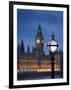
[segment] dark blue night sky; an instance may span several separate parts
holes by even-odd
[[[51,35],[54,31],[56,41],[57,41],[59,45],[59,49],[63,49],[63,11],[51,11],[37,10],[31,10],[17,9],[17,42],[20,43],[22,39],[24,41],[25,51],[27,50],[27,46],[29,45],[30,46],[30,50],[32,50],[32,45],[34,48],[35,44],[35,38],[38,28],[39,24],[41,25],[42,31],[44,38],[44,50],[47,55],[48,53],[47,44],[51,39]]]

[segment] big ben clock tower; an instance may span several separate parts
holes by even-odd
[[[43,52],[44,39],[42,33],[40,23],[38,29],[38,30],[35,41],[37,50],[41,52]]]

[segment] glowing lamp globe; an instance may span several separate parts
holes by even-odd
[[[48,47],[49,51],[53,53],[57,51],[58,45],[56,41],[55,40],[51,40],[48,44]]]

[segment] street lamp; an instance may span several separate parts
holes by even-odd
[[[52,37],[51,42],[50,40],[47,46],[50,53],[52,62],[51,63],[52,67],[51,68],[52,72],[51,70],[51,78],[54,78],[54,59],[55,59],[54,55],[57,50],[58,46],[57,42],[55,41],[55,37],[53,32]]]

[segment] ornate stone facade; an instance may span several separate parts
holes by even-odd
[[[44,45],[44,38],[41,30],[41,26],[39,25],[35,40],[35,47],[32,48],[32,52],[30,52],[30,49],[28,45],[28,50],[26,54],[24,50],[24,44],[22,39],[21,44],[21,46],[18,46],[17,52],[18,50],[18,56],[17,54],[18,58],[18,64],[17,65],[18,69],[17,67],[18,71],[24,72],[28,71],[29,73],[29,71],[34,72],[32,71],[37,72],[51,72],[51,59],[50,55],[45,55],[45,52],[43,51]],[[55,59],[54,63],[56,63],[54,65],[55,71],[61,71],[63,66],[62,65],[63,60],[62,62],[63,59],[62,56],[63,58],[62,54],[63,55],[62,51],[60,51],[55,54]]]

